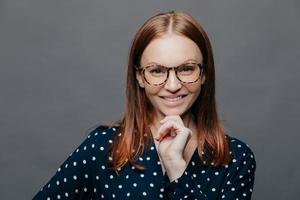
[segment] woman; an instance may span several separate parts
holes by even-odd
[[[123,119],[117,124],[111,127],[100,126],[91,131],[86,139],[59,168],[54,176],[33,199],[182,199],[250,199],[253,185],[256,166],[254,157],[250,148],[244,143],[225,134],[216,112],[214,61],[211,47],[208,37],[202,27],[192,17],[184,12],[173,12],[161,13],[152,17],[139,29],[134,38],[129,56],[127,82],[126,110]]]

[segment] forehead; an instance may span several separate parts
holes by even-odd
[[[197,62],[202,62],[202,55],[200,50],[196,43],[190,39],[184,36],[171,33],[173,34],[167,34],[153,40],[149,44],[144,51],[141,58],[141,65],[143,66],[148,64],[152,62],[158,63],[167,66],[173,66],[181,64],[188,60],[194,60]]]

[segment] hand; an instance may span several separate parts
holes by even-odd
[[[159,122],[163,125],[158,129],[155,139],[159,142],[158,147],[158,152],[166,169],[168,176],[171,181],[181,176],[184,171],[186,167],[186,162],[183,155],[186,146],[190,138],[192,133],[190,129],[186,128],[180,116],[168,116]]]
[[[177,116],[168,116],[166,117],[162,120],[159,122],[163,125],[157,130],[157,135],[155,138],[159,143],[158,149],[159,151],[160,156],[161,156],[166,159],[170,160],[174,160],[183,159],[183,154],[187,143],[191,136],[191,130],[185,127],[185,126],[180,116],[176,115]]]

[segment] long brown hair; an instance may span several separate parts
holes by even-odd
[[[135,66],[139,66],[141,57],[144,50],[151,41],[169,32],[185,36],[195,42],[200,49],[203,56],[203,62],[205,65],[205,82],[197,99],[191,108],[196,123],[198,138],[198,146],[199,158],[205,164],[223,165],[228,163],[230,159],[229,150],[229,146],[225,136],[224,128],[218,118],[216,107],[215,92],[215,75],[213,55],[211,45],[208,36],[200,24],[192,17],[186,13],[170,11],[172,12],[160,13],[148,19],[136,33],[132,43],[128,62],[125,115],[119,122],[119,133],[115,138],[110,150],[111,159],[110,164],[111,168],[117,172],[128,162],[136,168],[142,170],[145,168],[135,162],[141,156],[152,137],[148,125],[152,123],[154,119],[153,107],[147,98],[145,93],[144,88],[139,87],[136,77],[136,73]],[[205,160],[201,152],[205,150],[209,153]]]

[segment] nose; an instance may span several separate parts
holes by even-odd
[[[169,73],[169,75],[164,87],[165,89],[170,91],[171,92],[175,92],[181,89],[182,86],[180,81],[177,77],[175,71],[176,70],[170,70]]]

